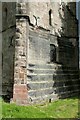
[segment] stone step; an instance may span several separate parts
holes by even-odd
[[[42,81],[53,80],[53,74],[49,75],[45,74],[41,75],[32,74],[34,75],[30,74],[28,75],[27,76],[27,81]]]
[[[73,86],[75,85],[68,85],[70,86],[66,86],[58,87],[60,86],[56,87],[55,92],[55,94],[60,94],[64,92],[73,91],[78,90],[80,86],[78,85]]]
[[[31,73],[40,74],[53,74],[57,72],[53,69],[27,69],[27,74]]]
[[[34,90],[29,90],[28,93],[29,96],[36,97],[47,95],[52,94],[54,93],[54,89],[52,87],[50,88],[46,88]]]
[[[43,102],[49,101],[47,102],[58,100],[58,96],[55,94],[49,94],[51,95],[47,95],[36,97],[29,96],[28,100],[31,104],[31,102],[36,103],[40,104],[39,103],[41,104]]]
[[[46,82],[36,82],[38,83],[34,82],[36,83],[31,82],[33,83],[28,83],[27,86],[29,89],[30,90],[35,90],[42,89],[49,88],[53,87],[54,83],[53,81],[49,82],[45,81]]]
[[[33,63],[28,63],[27,66],[27,68],[35,68],[39,69],[37,68],[42,69],[53,69],[67,71],[75,71],[79,72],[77,68],[73,67],[68,67],[60,65],[62,64],[54,63],[40,63],[42,62],[38,63],[35,63],[31,62]]]
[[[35,80],[33,81],[40,80],[66,80],[70,79],[70,80],[74,79],[78,79],[79,77],[76,73],[75,75],[73,74],[40,74],[28,73],[27,76],[28,79],[26,80],[32,80],[30,81]]]
[[[75,71],[71,70],[65,71],[67,70],[63,71],[61,68],[61,70],[51,69],[47,69],[35,68],[27,68],[27,73],[47,73],[45,74],[49,73],[48,74],[52,73],[53,75],[53,73],[60,74],[78,74],[78,71],[74,70]]]
[[[66,98],[74,96],[78,96],[79,94],[79,89],[75,89],[77,90],[65,91],[67,92],[62,92],[59,94],[59,98],[62,98],[60,99],[65,98]]]
[[[65,77],[69,79],[78,79],[79,78],[79,74],[72,74],[74,73],[70,74],[72,73],[68,74],[69,73],[63,73],[63,72],[59,74],[58,74],[54,71],[49,71],[43,70],[45,71],[27,71],[27,76],[33,76],[31,75],[35,76],[39,75],[37,76],[44,76],[53,75],[53,78],[57,78],[55,79],[60,78],[64,78]]]
[[[44,88],[48,88],[53,87],[53,88],[57,87],[55,88],[60,87],[65,87],[63,86],[67,87],[68,86],[69,87],[74,85],[75,86],[79,84],[80,83],[77,79],[77,81],[42,81],[38,82],[40,81],[34,82],[29,81],[31,82],[27,82],[27,87],[30,89],[28,90],[32,89],[30,90],[35,90]]]
[[[70,80],[74,79],[78,79],[79,77],[79,75],[77,74],[53,74],[53,80],[60,80],[65,79],[63,80],[67,79],[71,79]]]
[[[61,87],[66,86],[70,86],[74,85],[74,86],[79,84],[80,83],[77,79],[77,81],[73,81],[67,80],[69,81],[55,81],[54,80],[53,87]]]
[[[62,69],[62,66],[57,64],[37,64],[39,63],[35,64],[29,63],[28,62],[27,69],[29,68],[33,68],[34,70],[34,68],[41,69]]]
[[[28,92],[29,96],[33,96],[36,97],[46,95],[51,94],[55,93],[53,94],[58,94],[58,95],[65,92],[78,90],[80,86],[78,85],[72,86],[74,85],[69,85],[71,86],[63,86],[59,87],[61,86],[54,87],[40,88],[39,88],[35,90],[29,90]]]

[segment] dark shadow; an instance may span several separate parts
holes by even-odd
[[[16,21],[15,17],[16,11],[16,5],[15,1],[14,3],[4,3],[6,2],[2,3],[2,97],[4,101],[9,102],[10,102],[10,101],[13,96],[13,92],[14,76],[14,66],[15,50],[15,39],[16,25]],[[13,7],[10,7],[10,11],[8,7],[11,6]],[[10,14],[9,12],[11,11],[11,15],[8,14]]]
[[[59,57],[58,64],[59,64],[62,66],[56,70],[56,77],[54,74],[53,77],[54,83],[53,88],[57,89],[55,90],[55,94],[58,94],[59,98],[63,99],[64,98],[74,97],[73,96],[79,97],[80,92],[79,88],[80,89],[79,71],[79,41],[78,36],[79,38],[78,33],[78,22],[76,18],[76,5],[75,1],[73,4],[72,2],[65,5],[66,4],[62,3],[62,11],[64,12],[64,16],[62,16],[61,11],[61,7],[59,10],[59,15],[62,22],[62,30],[60,31],[59,32],[61,36],[62,37],[57,37],[58,45],[58,50],[59,54],[58,59]]]

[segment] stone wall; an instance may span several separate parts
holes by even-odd
[[[52,30],[51,31],[51,33],[55,35],[62,36],[60,35],[71,36],[76,36],[77,32],[75,32],[76,26],[77,28],[77,24],[74,23],[76,23],[75,16],[76,18],[75,14],[76,10],[75,1],[74,3],[70,2],[72,3],[61,2],[63,3],[53,2],[47,3],[45,2],[41,3],[35,2],[31,3],[33,2],[29,3],[26,4],[28,4],[27,11],[26,11],[30,18],[31,23],[35,25],[35,23],[36,21],[34,16],[36,16],[36,18],[39,17],[37,21],[38,22],[38,26],[40,26],[46,29]],[[50,26],[49,21],[49,12],[51,9],[51,19],[52,23]],[[67,27],[70,26],[72,27]],[[73,33],[74,31],[74,34],[71,33]],[[70,32],[71,31],[73,32]]]
[[[57,99],[57,94],[55,94],[53,86],[54,81],[53,80],[53,74],[54,74],[56,70],[55,70],[58,65],[56,64],[51,64],[50,61],[50,39],[49,41],[50,37],[49,32],[45,31],[42,30],[38,28],[34,30],[33,31],[31,26],[30,25],[29,37],[28,44],[29,42],[28,51],[28,56],[27,73],[27,79],[28,95],[28,101],[29,103],[33,102],[31,103],[39,102],[51,99]]]
[[[32,23],[34,27],[29,26],[29,37],[28,58],[27,77],[28,97],[29,102],[31,103],[48,100],[48,101],[53,100],[60,98],[64,98],[72,96],[78,93],[79,89],[79,81],[78,76],[79,78],[78,69],[78,47],[77,20],[75,14],[75,3],[61,3],[63,4],[55,3],[42,3],[44,4],[38,3],[29,3],[29,8],[28,12],[30,19],[31,25]],[[51,45],[55,46],[56,50],[56,60],[52,62],[51,60],[50,62],[50,47]],[[52,14],[51,19],[52,19],[52,23],[53,24],[49,25],[49,10],[51,9]],[[34,16],[37,18],[39,17],[39,19],[37,21],[37,25],[35,24],[36,22]],[[74,10],[72,8],[73,6]]]
[[[45,30],[41,30],[41,28],[33,29],[31,28],[34,28],[30,26],[29,29],[30,29],[29,33],[28,48],[28,53],[27,72],[27,78],[28,96],[28,102],[30,103],[34,103],[38,102],[55,100],[59,98],[64,98],[68,97],[73,96],[78,93],[79,89],[79,81],[78,76],[79,78],[78,71],[78,63],[74,60],[77,59],[78,59],[76,55],[77,53],[78,51],[76,50],[77,46],[76,47],[76,48],[73,47],[72,42],[68,41],[70,40],[70,38],[54,36],[49,33],[49,32]],[[50,61],[50,46],[53,45],[56,47],[56,61]],[[76,52],[76,54],[74,53]],[[75,58],[74,56],[75,54]]]
[[[1,9],[0,14],[0,97],[2,94],[2,3],[0,1],[0,11]]]
[[[9,15],[8,21],[3,20],[3,22],[7,23],[4,27],[4,23],[3,25],[3,49],[3,62],[3,86],[4,94],[8,94],[13,93],[13,101],[19,104],[35,103],[38,102],[55,100],[59,98],[64,98],[72,96],[76,94],[78,94],[79,90],[78,67],[78,26],[77,28],[78,23],[75,14],[76,14],[75,9],[75,3],[56,3],[52,2],[44,3],[33,2],[35,3],[29,2],[31,3],[17,3],[15,8],[15,6],[10,3],[6,4],[5,2],[3,5],[3,12],[4,10],[3,19],[6,15],[7,18],[7,11],[5,7],[10,5],[13,12],[13,13],[8,13],[12,14],[11,18],[11,20]],[[16,25],[16,37],[14,42],[14,37],[10,37],[14,35],[15,31],[15,23]],[[14,10],[16,8],[16,22],[14,18],[15,13]],[[7,22],[10,21],[10,24]],[[15,52],[14,49],[14,45],[15,47]]]
[[[15,7],[16,7],[15,3],[3,2],[2,5],[2,94],[4,98],[4,95],[6,100],[6,97],[9,101],[10,97],[11,99],[13,95],[13,91],[14,75],[14,62],[15,46],[15,29],[16,31],[15,27],[16,29],[15,24],[16,26],[15,22],[16,24],[15,14],[16,10],[15,12]]]
[[[28,25],[26,19],[20,16],[16,16],[16,33],[15,48],[15,57],[14,64],[15,62],[14,67],[14,81],[13,96],[13,101],[16,102],[26,104],[27,100],[27,88],[26,84],[27,80],[26,82],[27,76],[26,72],[27,66],[27,45],[28,29]]]

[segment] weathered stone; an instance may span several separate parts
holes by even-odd
[[[16,3],[16,7],[15,8],[15,3],[3,3],[2,9],[3,11],[2,19],[3,19],[2,29],[3,31],[3,44],[2,42],[3,48],[3,53],[2,51],[3,57],[2,59],[3,63],[3,93],[11,97],[9,98],[13,98],[13,101],[19,104],[36,103],[34,102],[44,101],[49,100],[47,101],[55,100],[59,98],[65,98],[73,95],[77,93],[79,89],[78,60],[78,23],[76,19],[75,4],[76,3],[64,2],[64,1],[60,3],[54,2],[48,2],[40,3],[36,2],[32,3],[32,2],[27,3],[23,2],[19,3]],[[16,9],[16,13],[14,12]],[[16,20],[15,18],[16,15]]]

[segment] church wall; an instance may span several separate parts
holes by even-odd
[[[24,104],[40,102],[45,101],[50,101],[55,100],[59,98],[64,98],[68,97],[73,96],[78,93],[79,89],[78,70],[78,27],[77,29],[78,21],[76,20],[75,11],[75,3],[49,3],[51,2],[45,3],[41,3],[36,2],[32,3],[20,3],[16,4],[16,6],[10,3],[4,3],[3,6],[3,18],[8,18],[3,20],[3,74],[3,90],[5,95],[9,95],[12,100],[10,101],[13,101],[19,104]],[[8,9],[9,5],[12,6],[9,8],[13,11],[6,13],[7,10],[5,9],[6,5]],[[14,11],[16,7],[16,15]],[[12,96],[10,96],[11,91],[12,92]],[[16,16],[16,20],[15,22],[15,18],[14,16]],[[9,16],[9,14],[12,15],[12,16]],[[16,31],[15,28],[15,24],[16,26]],[[14,35],[16,32],[16,36]],[[10,20],[10,25],[9,23]]]
[[[15,29],[16,31],[15,27],[16,29],[15,25],[16,21],[15,16],[15,3],[3,2],[2,5],[2,95],[5,99],[10,100],[8,99],[12,98],[13,93],[11,92],[13,92],[14,76],[14,62],[15,46]]]

